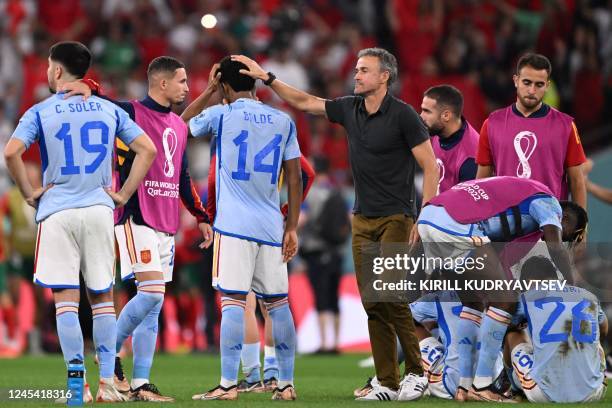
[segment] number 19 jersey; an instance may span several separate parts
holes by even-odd
[[[288,115],[253,99],[241,98],[228,105],[215,105],[205,110],[190,121],[190,132],[196,137],[209,134],[216,139],[216,206],[217,210],[214,222],[214,229],[222,234],[274,246],[282,246],[283,219],[280,209],[280,203],[278,183],[282,162],[301,157],[294,123]]]
[[[603,312],[596,297],[586,289],[567,285],[563,290],[542,291],[532,290],[522,294],[514,318],[520,320],[527,320],[529,331],[533,346],[533,362],[525,362],[534,366],[529,368],[531,377],[552,401],[576,401],[577,396],[588,396],[602,384],[604,374],[600,342],[599,324],[604,318]]]
[[[84,101],[79,95],[64,99],[63,93],[52,96],[30,108],[22,117],[12,137],[21,140],[27,148],[37,140],[40,145],[43,180],[43,186],[54,185],[41,197],[35,220],[39,222],[61,210],[99,205],[104,205],[114,209],[113,201],[104,189],[111,187],[112,180],[111,171],[115,135],[128,145],[144,131],[131,120],[127,114],[109,101],[93,96]]]

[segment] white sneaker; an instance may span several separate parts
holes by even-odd
[[[101,380],[99,386],[96,398],[96,402],[124,402],[129,401],[129,397],[118,391],[113,383],[107,383]]]
[[[408,401],[417,400],[424,396],[425,391],[428,389],[428,378],[424,374],[420,376],[410,373],[400,382],[400,387],[399,391],[398,400],[403,401]]]
[[[398,392],[394,391],[387,387],[380,385],[376,385],[365,395],[354,399],[357,401],[393,401],[397,400],[398,396]]]

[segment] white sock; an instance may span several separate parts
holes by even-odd
[[[131,382],[131,387],[133,390],[138,388],[145,384],[149,383],[149,379],[135,378],[133,378]]]

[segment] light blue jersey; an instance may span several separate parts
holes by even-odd
[[[519,305],[515,314],[514,321],[527,320],[529,332],[533,346],[533,361],[523,361],[531,367],[530,376],[552,401],[580,401],[588,396],[602,384],[604,374],[599,347],[600,336],[599,324],[605,317],[597,299],[593,294],[581,288],[570,286],[566,286],[563,290],[545,291],[529,291],[521,295]]]
[[[214,222],[214,229],[222,234],[274,246],[282,246],[283,219],[280,209],[280,202],[278,185],[282,162],[300,157],[295,125],[288,115],[257,101],[250,99],[242,98],[228,105],[216,105],[205,110],[190,121],[189,126],[193,137],[212,135],[216,140],[216,214]]]
[[[430,322],[437,322],[439,331],[439,337],[440,341],[444,346],[444,370],[442,380],[445,388],[449,395],[454,396],[458,387],[460,378],[459,363],[459,351],[457,334],[460,323],[460,316],[463,306],[456,292],[454,291],[437,291],[423,296],[409,305],[412,313],[413,319],[419,323]],[[500,351],[499,357],[495,364],[494,373],[499,376],[503,368],[503,357]],[[431,355],[435,357],[436,350],[430,350]],[[474,368],[477,362],[474,360]]]
[[[459,382],[459,359],[457,339],[455,337],[460,320],[460,314],[462,309],[462,305],[456,292],[452,291],[440,291],[425,295],[414,302],[410,304],[413,319],[419,323],[430,322],[437,322],[439,330],[439,337],[441,342],[444,346],[444,360],[445,368],[443,376],[443,382],[445,387],[450,395],[454,395]],[[433,349],[431,352],[436,353]]]
[[[530,197],[522,201],[518,206],[521,216],[521,225],[525,235],[542,229],[543,226],[548,225],[556,226],[561,230],[562,209],[557,199],[547,195],[539,194]],[[494,241],[499,241],[504,239],[502,224],[499,216],[497,215],[479,223],[481,227],[489,238]],[[507,210],[506,214],[511,235],[515,234],[515,227],[514,216],[511,210]]]
[[[93,96],[83,102],[81,95],[64,99],[63,93],[52,96],[30,108],[22,117],[12,137],[21,140],[28,149],[36,140],[40,144],[43,178],[43,186],[54,185],[41,197],[36,215],[36,221],[40,222],[49,216],[61,210],[87,207],[95,205],[104,205],[114,209],[114,203],[104,189],[112,185],[112,166],[115,135],[128,145],[138,136],[145,132],[129,118],[128,114],[109,101]]]

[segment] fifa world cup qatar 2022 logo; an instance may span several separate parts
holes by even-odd
[[[519,160],[516,173],[517,177],[531,179],[531,167],[529,163],[529,159],[533,154],[537,145],[537,138],[534,132],[528,131],[521,131],[514,137],[514,148]]]
[[[163,172],[166,177],[170,178],[174,176],[175,169],[173,161],[173,158],[177,148],[178,142],[178,138],[174,129],[170,128],[166,128],[163,133],[162,137],[162,141],[164,152],[165,159]]]
[[[445,175],[445,169],[443,161],[438,158],[436,158],[436,162],[438,166],[439,172],[438,192],[439,195],[440,187],[440,186],[444,179]]]

